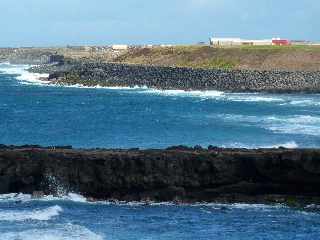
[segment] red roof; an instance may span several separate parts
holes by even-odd
[[[282,44],[286,45],[290,44],[290,41],[286,39],[281,39],[279,40],[272,40],[272,43],[277,44]]]

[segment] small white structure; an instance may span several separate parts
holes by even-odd
[[[272,45],[272,39],[258,40],[249,40],[238,38],[210,38],[210,44],[214,46],[230,46],[249,45],[254,45],[259,46],[268,45]]]
[[[120,50],[128,50],[128,45],[112,45],[112,49],[115,50],[119,51]]]
[[[167,47],[172,47],[174,45],[168,44],[160,44],[160,47],[166,48]]]
[[[210,44],[216,46],[228,46],[237,45],[241,45],[241,39],[239,38],[210,38]]]
[[[84,50],[88,52],[91,51],[92,48],[89,46],[84,46]]]
[[[260,46],[272,45],[272,39],[266,39],[264,40],[241,40],[241,45],[245,45]]]

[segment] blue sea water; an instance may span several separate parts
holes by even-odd
[[[158,240],[192,240],[196,239],[203,240],[219,239],[232,240],[291,240],[318,240],[320,235],[320,214],[315,211],[291,209],[280,205],[270,206],[262,205],[228,204],[189,205],[181,206],[166,204],[145,205],[136,203],[126,204],[92,203],[87,203],[80,197],[74,196],[64,199],[55,199],[31,200],[30,196],[24,195],[15,196],[10,195],[0,197],[0,240],[67,240],[71,239],[88,240],[143,240],[147,239]]]
[[[281,146],[292,147],[320,147],[320,95],[241,94],[235,94],[212,91],[203,92],[163,91],[142,88],[124,89],[84,88],[80,86],[65,87],[51,86],[39,80],[39,75],[31,74],[25,71],[27,67],[0,63],[0,143],[7,144],[74,145],[74,147],[89,148],[101,147],[112,148],[163,148],[173,145],[212,145],[230,147],[248,147],[248,148]],[[66,240],[70,239],[89,240],[115,240],[170,239],[179,240],[208,239],[245,240],[320,239],[320,213],[313,208],[303,209],[293,209],[279,205],[272,206],[260,205],[232,204],[191,205],[179,206],[168,204],[159,205],[93,203],[89,203],[80,196],[74,194],[60,199],[50,197],[40,200],[33,200],[27,195],[0,195],[0,240]]]
[[[182,144],[191,146],[198,145],[206,146],[211,145],[229,147],[245,147],[249,148],[278,146],[295,147],[320,147],[320,95],[240,94],[235,94],[213,91],[201,92],[197,91],[187,92],[174,90],[170,91],[162,91],[142,88],[132,89],[114,89],[70,87],[58,87],[39,82],[35,76],[23,70],[28,66],[17,66],[5,64],[0,64],[0,143],[9,144],[71,145],[75,147],[92,148],[98,147],[115,148],[164,148],[169,146]]]

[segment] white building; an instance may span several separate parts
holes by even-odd
[[[246,45],[261,46],[272,45],[272,39],[266,39],[264,40],[241,40],[241,45]]]
[[[160,47],[164,47],[164,48],[168,47],[172,47],[174,45],[170,44],[161,44]]]
[[[239,38],[210,38],[210,44],[216,46],[228,46],[237,45],[241,45],[241,39]]]
[[[210,44],[214,46],[230,46],[249,45],[255,45],[259,46],[268,45],[272,45],[272,39],[256,40],[249,40],[238,38],[210,38]]]
[[[112,45],[112,49],[115,50],[128,50],[129,46],[128,48],[128,45]]]

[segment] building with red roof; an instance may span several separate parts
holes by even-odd
[[[290,40],[286,39],[273,39],[272,41],[272,45],[283,46],[291,45],[291,44]]]

